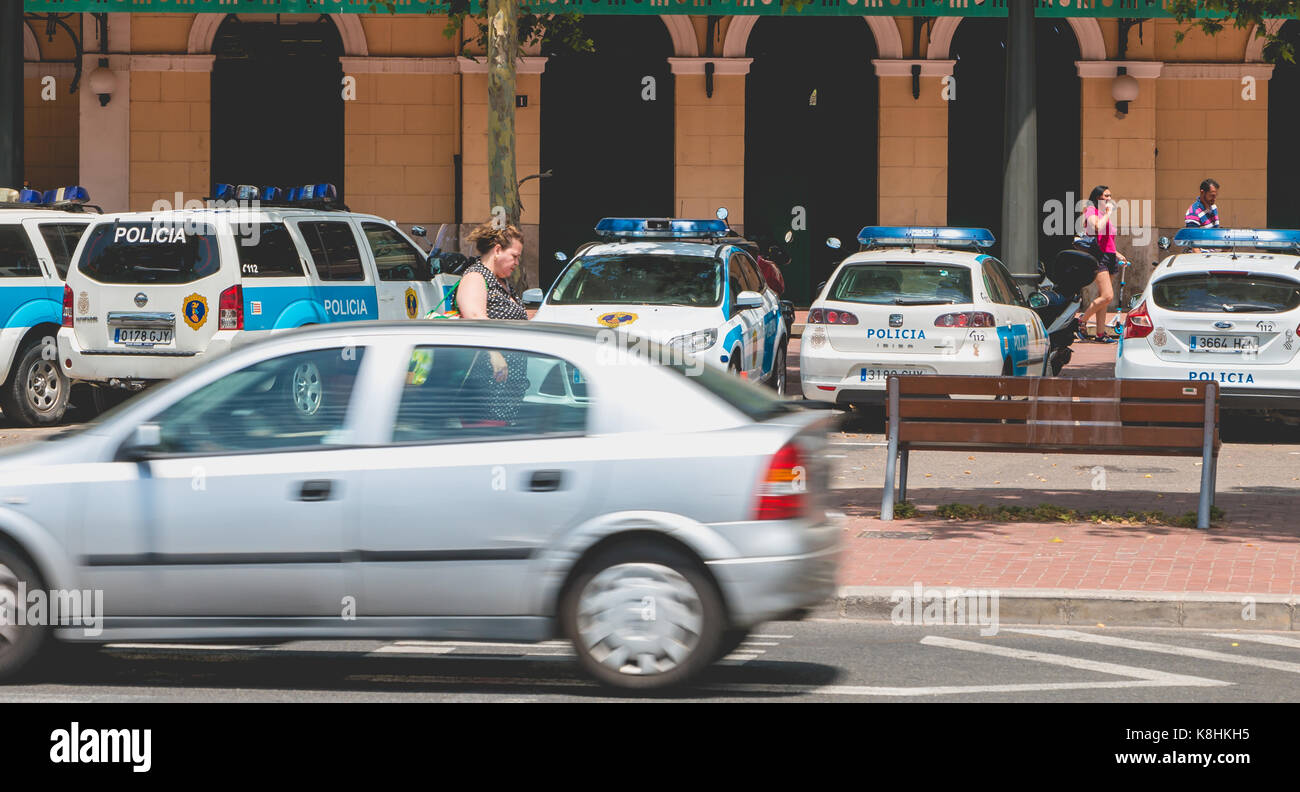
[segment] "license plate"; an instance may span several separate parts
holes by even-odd
[[[914,369],[906,368],[902,369],[880,368],[861,368],[860,381],[867,382],[883,381],[892,376],[901,376],[924,375],[930,372],[920,369]]]
[[[1245,352],[1258,350],[1258,336],[1228,336],[1220,335],[1212,336],[1192,335],[1189,339],[1189,348],[1193,351],[1216,352]]]
[[[168,344],[172,342],[174,333],[173,329],[139,328],[114,328],[114,343],[137,346],[151,346],[159,344]]]

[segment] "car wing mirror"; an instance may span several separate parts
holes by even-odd
[[[1170,245],[1170,239],[1166,236],[1161,236],[1158,240],[1158,245],[1159,249],[1164,250],[1169,249]]]
[[[737,309],[741,309],[758,308],[763,306],[763,298],[758,292],[752,291],[742,291],[737,296],[735,300],[735,305]]]
[[[128,439],[120,449],[117,456],[120,461],[138,462],[146,460],[161,450],[162,444],[161,427],[154,423],[145,423],[136,426]]]
[[[538,288],[532,288],[524,291],[521,297],[522,302],[526,305],[540,305],[543,301],[544,296],[542,290]]]
[[[1032,308],[1041,308],[1047,306],[1049,303],[1049,298],[1040,292],[1035,292],[1028,297],[1028,305]]]

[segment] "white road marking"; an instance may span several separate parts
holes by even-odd
[[[1243,635],[1228,633],[1214,633],[1210,636],[1221,638],[1282,646],[1300,648],[1300,639],[1289,638],[1280,636],[1266,635]]]
[[[101,648],[110,649],[137,649],[160,650],[176,650],[180,651],[189,650],[222,651],[235,650],[259,650],[267,647],[252,645],[189,644],[183,643],[115,643],[105,645]]]
[[[744,646],[775,646],[779,645],[779,641],[756,641],[744,640],[741,645]]]
[[[1174,655],[1241,665],[1247,665],[1300,674],[1300,663],[1248,657],[1207,650],[1174,646],[1109,636],[1095,635],[1065,630],[1010,629],[1009,632],[1049,637],[1164,654]]]
[[[417,646],[396,644],[381,647],[368,653],[368,655],[383,654],[418,654],[443,655],[455,652],[457,647],[451,646]]]
[[[760,639],[789,639],[794,637],[792,635],[764,634],[752,633],[749,638]]]

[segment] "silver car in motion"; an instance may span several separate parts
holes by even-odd
[[[751,384],[610,331],[528,323],[450,321],[351,324],[292,331],[222,357],[63,436],[0,455],[0,678],[17,673],[52,638],[70,642],[434,638],[539,641],[563,635],[573,642],[581,666],[604,684],[651,689],[683,682],[735,648],[759,622],[797,616],[832,594],[840,531],[823,510],[828,483],[825,413],[801,412]],[[32,591],[102,593],[103,619],[95,632],[63,613],[58,625],[18,617]]]

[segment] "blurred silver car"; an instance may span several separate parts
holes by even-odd
[[[758,622],[797,616],[832,594],[840,532],[826,517],[826,414],[798,411],[763,390],[687,359],[663,363],[659,347],[608,331],[538,324],[456,321],[353,324],[296,331],[238,350],[54,440],[0,454],[0,620],[0,677],[13,675],[52,637],[66,641],[391,638],[443,638],[542,642],[561,634],[573,641],[582,668],[604,683],[634,689],[681,683],[733,649]],[[50,627],[20,617],[34,590],[91,604],[102,595],[103,617],[95,631],[67,611]]]

